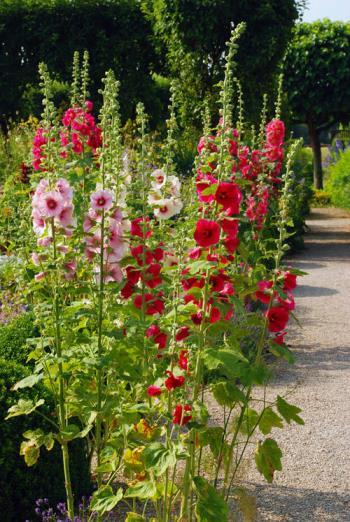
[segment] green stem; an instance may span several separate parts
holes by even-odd
[[[64,431],[67,425],[65,402],[65,383],[63,371],[61,337],[60,324],[60,309],[58,291],[58,283],[57,280],[54,290],[54,301],[55,329],[56,353],[58,360],[59,389],[58,398],[59,422],[60,431]],[[65,488],[66,494],[68,515],[73,521],[74,517],[74,503],[71,483],[69,463],[69,454],[67,442],[61,442]],[[56,264],[57,262],[57,254],[54,218],[52,218],[51,222],[53,246],[53,253],[55,268],[57,270]]]

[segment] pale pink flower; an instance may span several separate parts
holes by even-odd
[[[111,208],[113,200],[113,194],[106,190],[98,190],[92,194],[90,199],[92,208],[95,210],[107,210]]]
[[[169,176],[168,179],[169,185],[170,183],[170,191],[171,195],[175,197],[179,197],[180,196],[181,188],[181,183],[178,177],[174,176]]]
[[[180,200],[168,199],[164,199],[157,202],[157,207],[154,211],[154,215],[159,219],[168,219],[179,213],[181,210],[183,205]]]
[[[61,212],[62,212],[63,208],[64,201],[60,193],[56,191],[52,190],[41,195],[40,200],[38,206],[43,217],[51,218],[54,217],[58,217]]]
[[[32,261],[35,266],[39,266],[40,264],[40,259],[38,254],[34,252],[33,252],[31,256]]]
[[[51,236],[47,236],[43,238],[39,238],[37,241],[37,245],[42,247],[46,247],[50,245],[52,242],[52,238]]]
[[[77,267],[77,263],[74,261],[69,261],[64,264],[64,267],[67,273],[64,276],[66,280],[70,280],[74,278],[76,271]]]
[[[75,220],[73,214],[74,207],[71,205],[67,205],[69,206],[64,207],[58,217],[58,221],[64,228],[68,227],[72,227],[76,225]]]
[[[46,274],[46,272],[41,272],[37,274],[34,277],[36,281],[39,281],[45,278]]]
[[[70,202],[72,199],[73,195],[73,191],[68,182],[66,179],[60,178],[56,183],[56,188],[66,202]]]
[[[165,172],[161,169],[155,169],[151,174],[152,182],[151,182],[153,187],[157,189],[160,189],[166,182],[167,178]]]

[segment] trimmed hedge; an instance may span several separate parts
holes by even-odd
[[[26,363],[27,357],[31,350],[26,343],[26,339],[39,336],[39,331],[35,324],[34,313],[24,313],[7,325],[0,327],[0,358],[13,361],[22,364]]]

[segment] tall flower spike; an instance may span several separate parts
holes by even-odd
[[[89,97],[88,85],[90,81],[89,74],[89,66],[90,68],[89,59],[89,51],[85,50],[83,55],[83,59],[81,75],[81,98],[82,104],[86,102],[86,101]]]
[[[172,81],[170,89],[169,117],[166,121],[167,129],[167,136],[165,146],[165,172],[168,176],[174,169],[174,156],[176,144],[176,140],[174,136],[177,129],[176,112],[175,114],[176,102],[176,83]]]
[[[265,92],[263,96],[263,101],[260,120],[259,135],[259,145],[262,146],[265,140],[265,131],[267,120],[267,114],[268,96]]]
[[[72,93],[71,98],[71,104],[74,108],[78,103],[79,95],[80,73],[80,56],[78,51],[75,51],[73,57],[72,75],[71,92]]]
[[[278,82],[277,99],[275,105],[275,119],[281,119],[282,102],[283,92],[283,82],[284,76],[283,78],[283,73],[281,73],[278,78]]]

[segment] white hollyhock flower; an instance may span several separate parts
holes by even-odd
[[[151,179],[152,179],[151,183],[152,187],[158,190],[164,186],[166,182],[167,178],[166,174],[165,173],[162,169],[155,169],[151,174]]]
[[[176,176],[169,176],[167,180],[169,184],[170,190],[171,195],[175,197],[181,196],[180,195],[181,187],[181,183],[178,177]]]
[[[180,212],[183,206],[181,201],[172,199],[163,199],[157,202],[157,207],[154,211],[154,215],[159,219],[168,219],[172,217]]]
[[[149,194],[147,200],[150,205],[156,205],[160,202],[158,201],[162,201],[163,197],[161,193],[157,190],[152,190]]]

